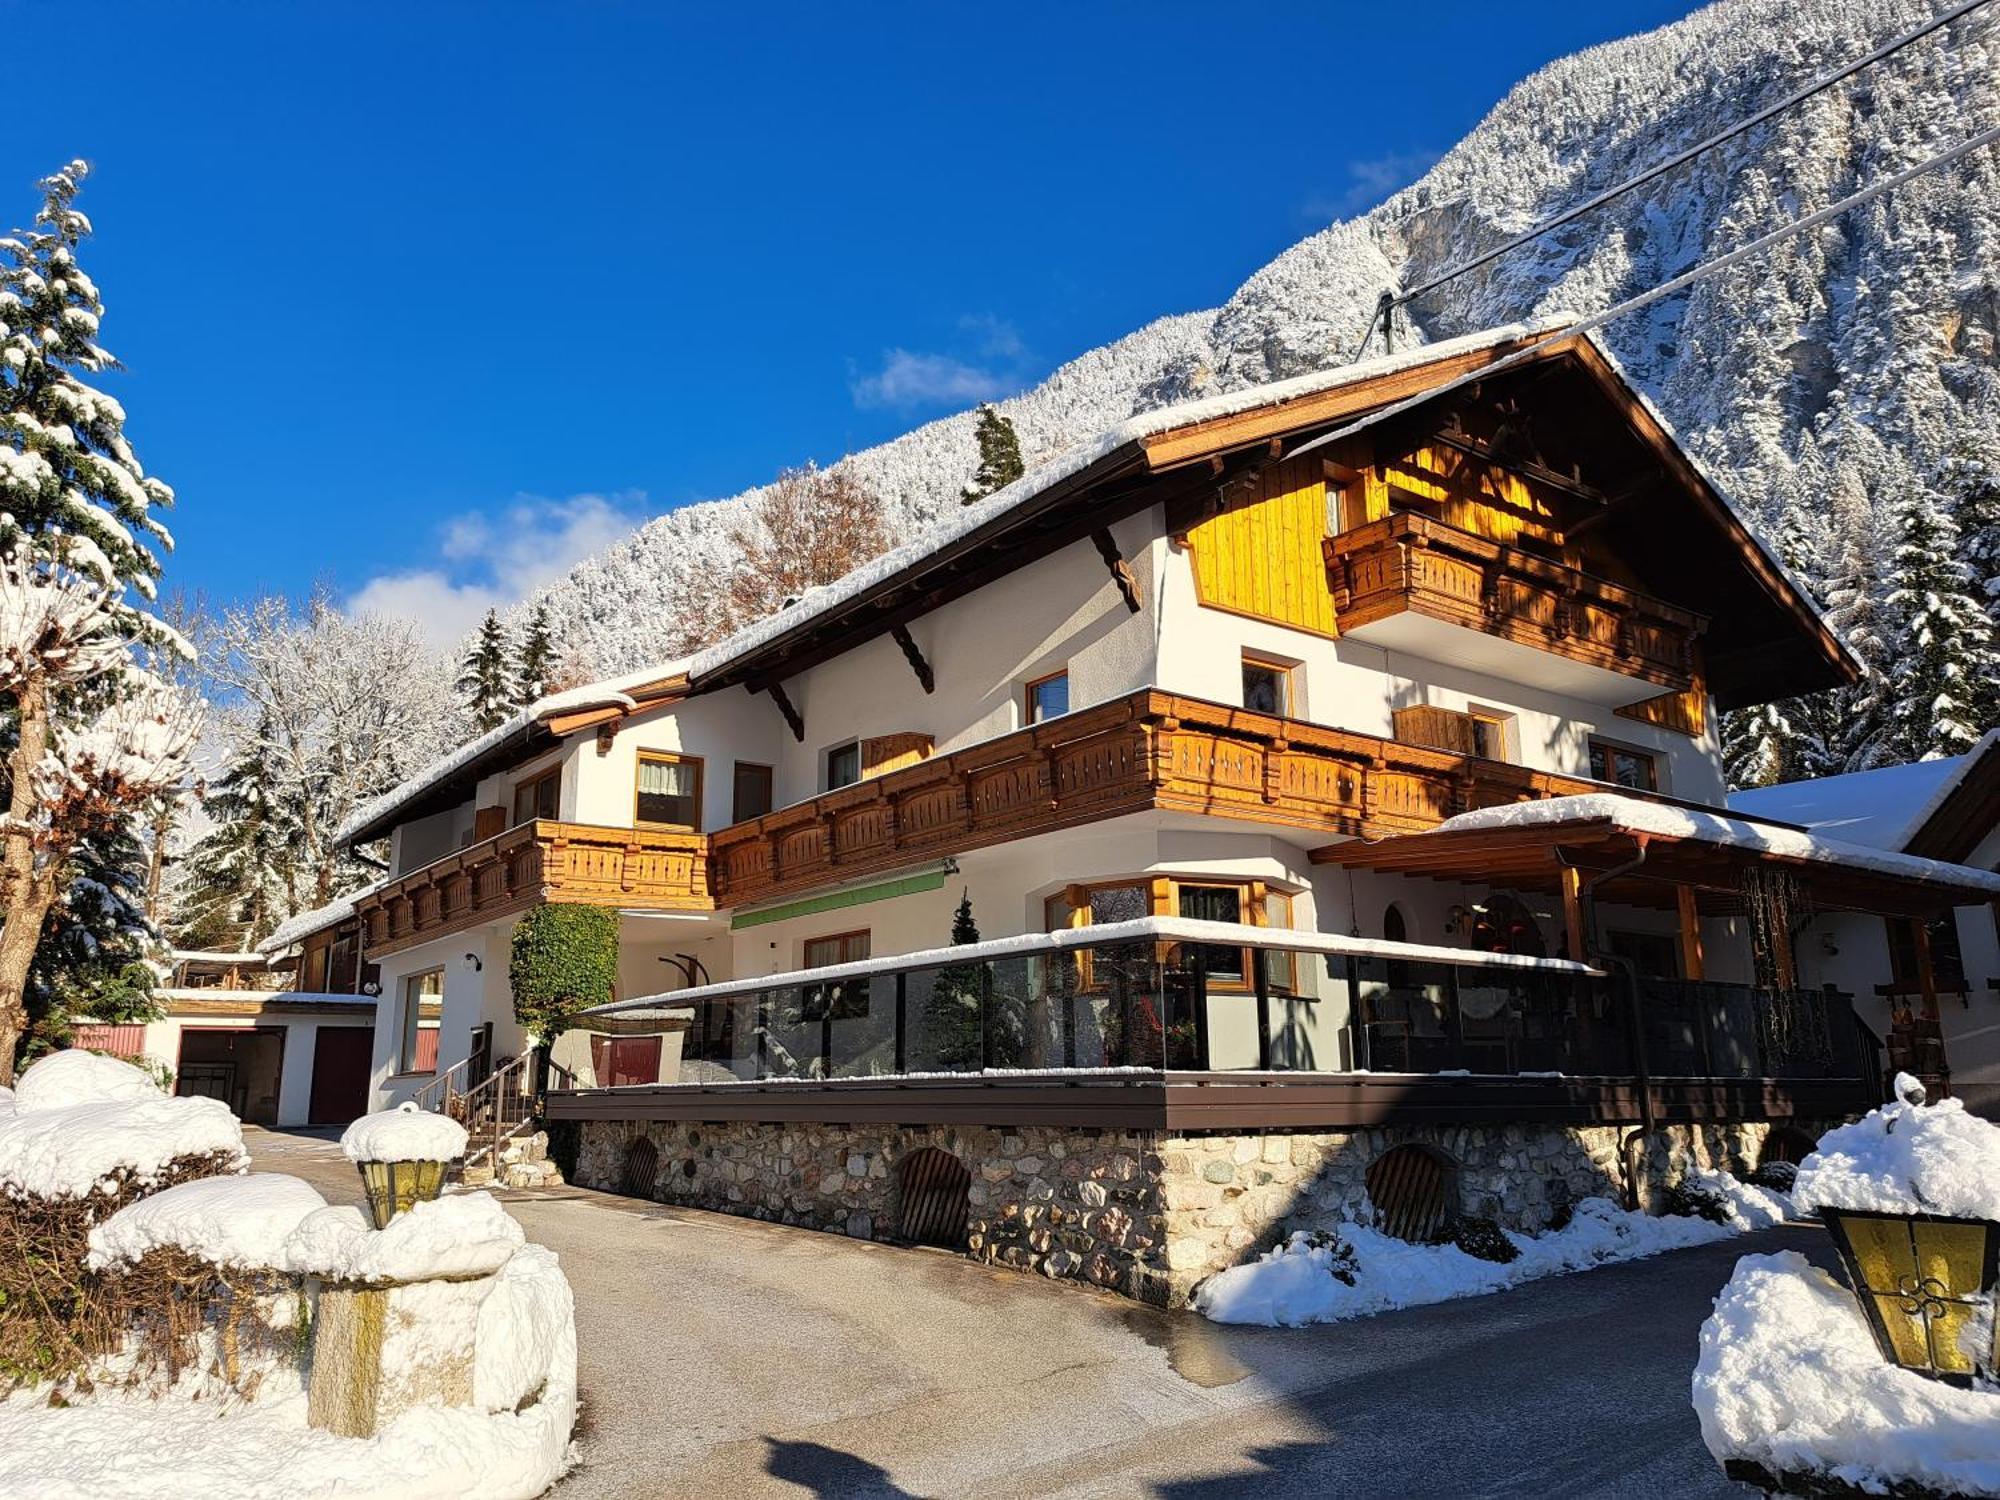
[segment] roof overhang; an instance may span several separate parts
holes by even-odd
[[[1902,848],[1909,854],[1961,863],[1972,856],[1974,849],[2000,825],[2000,729],[1988,730],[1949,783],[1926,809],[1922,809]]]
[[[1606,816],[1520,826],[1440,830],[1375,840],[1350,840],[1312,850],[1312,862],[1492,888],[1555,890],[1566,866],[1580,871],[1586,880],[1609,875],[1594,894],[1609,902],[1649,906],[1673,906],[1678,885],[1694,888],[1701,911],[1717,915],[1737,912],[1745,871],[1755,865],[1789,872],[1817,909],[1927,916],[1954,905],[1993,899],[1974,870],[1955,878],[1947,865],[1920,874],[1783,854],[1700,837],[1631,829]]]

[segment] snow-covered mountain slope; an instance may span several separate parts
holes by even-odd
[[[1845,539],[1880,528],[1882,505],[1912,483],[1948,491],[1971,471],[2000,475],[2000,151],[1976,154],[1609,329],[1608,340],[1623,362],[1766,530],[1805,550],[1837,554]],[[1669,27],[1562,59],[1522,82],[1423,179],[1366,215],[1313,234],[1257,272],[1220,309],[1165,318],[1063,366],[1037,387],[1003,403],[1031,465],[1108,425],[1166,403],[1311,371],[1348,359],[1381,288],[1414,283],[1758,109],[1931,16],[1944,0],[1724,0]],[[1423,300],[1400,336],[1428,341],[1560,310],[1595,311],[2000,120],[2000,7],[1996,5],[1534,245]],[[606,674],[676,653],[711,626],[715,580],[732,562],[726,519],[755,493],[666,513],[545,591],[560,632]],[[976,462],[971,414],[962,412],[842,461],[884,497],[892,524],[906,539],[951,514]]]

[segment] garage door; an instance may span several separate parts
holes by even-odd
[[[319,1027],[316,1032],[309,1114],[309,1124],[346,1124],[366,1112],[368,1088],[374,1037],[373,1027]]]

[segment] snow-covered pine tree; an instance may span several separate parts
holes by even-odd
[[[456,688],[478,732],[483,733],[496,727],[507,719],[514,698],[509,671],[507,638],[496,611],[489,609],[473,643],[462,660]]]
[[[295,819],[290,816],[272,758],[274,731],[268,715],[259,715],[238,741],[223,772],[209,789],[203,804],[213,826],[188,852],[181,910],[173,932],[177,942],[186,947],[245,949],[263,938],[298,905],[299,878]]]
[[[1911,485],[1894,504],[1897,538],[1885,604],[1895,624],[1888,741],[1898,760],[1918,760],[1958,754],[1974,745],[1987,726],[1984,716],[2000,661],[1994,649],[1991,623],[1960,557],[1957,526],[1948,509],[1926,485]]]
[[[548,605],[539,600],[534,606],[524,629],[514,668],[512,707],[525,708],[550,691],[550,683],[557,666]]]
[[[962,492],[962,500],[969,504],[989,496],[1022,476],[1025,468],[1017,434],[1011,421],[990,402],[981,404],[977,410],[975,434],[981,460],[973,480]]]
[[[43,201],[33,227],[0,240],[0,704],[6,749],[7,812],[0,834],[0,1085],[11,1080],[22,1033],[39,1016],[48,1035],[62,1033],[61,1005],[139,958],[144,857],[131,823],[138,809],[177,788],[199,717],[198,703],[139,664],[135,647],[186,649],[184,641],[129,597],[152,598],[169,533],[153,512],[172,504],[172,490],[144,472],[124,434],[124,408],[83,379],[117,364],[96,341],[103,310],[97,287],[78,263],[77,250],[92,228],[74,202],[88,166],[76,161],[40,183]]]

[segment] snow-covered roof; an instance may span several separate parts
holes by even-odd
[[[169,959],[174,963],[197,962],[246,965],[262,963],[265,955],[256,951],[242,951],[238,952],[182,949],[170,949]]]
[[[1990,730],[1973,750],[1956,757],[1934,759],[1837,776],[1785,783],[1729,794],[1729,806],[1734,810],[1794,823],[1851,842],[1900,853],[1975,765],[2000,742],[2000,729]]]
[[[1746,849],[1773,856],[1817,862],[2000,895],[2000,875],[1851,842],[1830,839],[1808,831],[1610,793],[1591,793],[1501,805],[1456,815],[1416,838],[1466,831],[1537,827],[1589,821],[1607,821],[1620,830]]]
[[[268,958],[296,944],[310,934],[353,917],[359,901],[388,885],[394,877],[384,878],[315,909],[297,914],[283,922],[258,944],[258,951]]]

